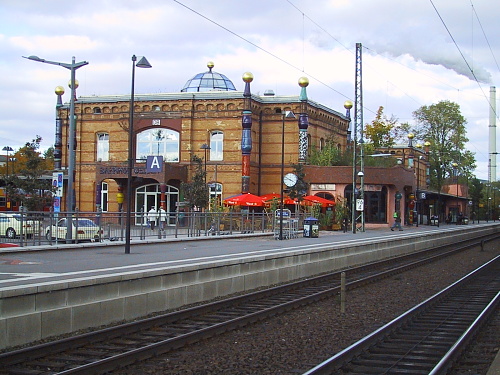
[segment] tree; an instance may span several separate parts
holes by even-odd
[[[365,124],[365,136],[367,141],[372,144],[375,149],[382,148],[392,147],[396,141],[400,140],[407,131],[409,124],[399,124],[398,119],[393,116],[389,118],[383,113],[384,107],[380,106],[374,119],[371,124]]]
[[[291,199],[295,199],[296,198],[299,202],[303,200],[303,198],[307,193],[309,189],[309,183],[305,182],[305,177],[304,168],[303,164],[293,165],[294,172],[297,176],[297,180],[296,184],[288,189],[288,194]]]
[[[51,163],[41,156],[39,150],[42,139],[38,134],[36,138],[26,144],[16,152],[16,174],[11,174],[7,177],[6,192],[10,200],[19,202],[23,206],[29,211],[41,211],[46,206],[52,204],[53,194],[53,190],[51,180],[43,179],[42,177],[47,168]]]
[[[430,186],[440,191],[446,179],[452,177],[454,172],[453,163],[458,163],[458,174],[462,180],[469,179],[472,177],[472,171],[476,168],[475,159],[472,153],[465,149],[465,143],[469,140],[466,136],[466,120],[461,114],[459,105],[449,101],[440,101],[439,103],[428,106],[423,106],[412,113],[417,123],[411,130],[415,135],[414,142],[419,141],[423,143],[428,140],[431,144],[429,151],[430,170],[434,172],[430,174]]]
[[[324,146],[321,150],[314,146],[311,148],[311,152],[308,158],[307,163],[311,165],[324,166],[331,166],[348,165],[352,157],[346,153],[343,153],[341,149],[336,141],[334,137],[327,139]]]
[[[195,164],[195,172],[191,182],[181,184],[181,188],[183,192],[185,199],[189,202],[191,207],[206,208],[209,202],[209,191],[208,186],[205,182],[205,173],[202,167],[202,159],[195,155],[192,158],[192,160]]]

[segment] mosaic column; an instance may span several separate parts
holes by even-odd
[[[63,86],[57,86],[55,89],[55,94],[57,95],[56,114],[56,127],[55,132],[54,155],[54,170],[61,170],[62,156],[62,145],[63,147],[62,138],[62,121],[59,115],[59,110],[62,105],[62,96],[65,92]]]
[[[300,97],[299,98],[301,102],[300,107],[301,112],[299,115],[298,123],[299,129],[299,157],[298,161],[300,164],[304,164],[307,158],[308,144],[307,131],[309,123],[308,116],[306,112],[307,102],[307,95],[306,88],[309,84],[309,80],[305,77],[301,77],[298,82],[301,89]]]
[[[253,75],[247,71],[242,77],[245,84],[244,95],[244,107],[242,119],[242,138],[241,142],[242,158],[242,193],[248,193],[250,185],[250,158],[252,147],[251,131],[252,123],[251,98],[250,84],[253,80]]]

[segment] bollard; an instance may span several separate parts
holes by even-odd
[[[345,272],[342,272],[341,275],[341,288],[340,305],[340,309],[342,314],[346,313],[345,312],[346,294],[346,276]]]

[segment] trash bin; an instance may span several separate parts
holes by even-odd
[[[304,218],[304,222],[303,237],[314,238],[318,238],[319,234],[319,230],[318,219],[317,219],[313,217],[309,217],[305,219]]]

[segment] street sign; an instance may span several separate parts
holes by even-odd
[[[359,211],[364,211],[364,199],[356,199],[356,210]]]
[[[147,156],[146,163],[146,172],[151,173],[159,173],[163,171],[163,156]]]

